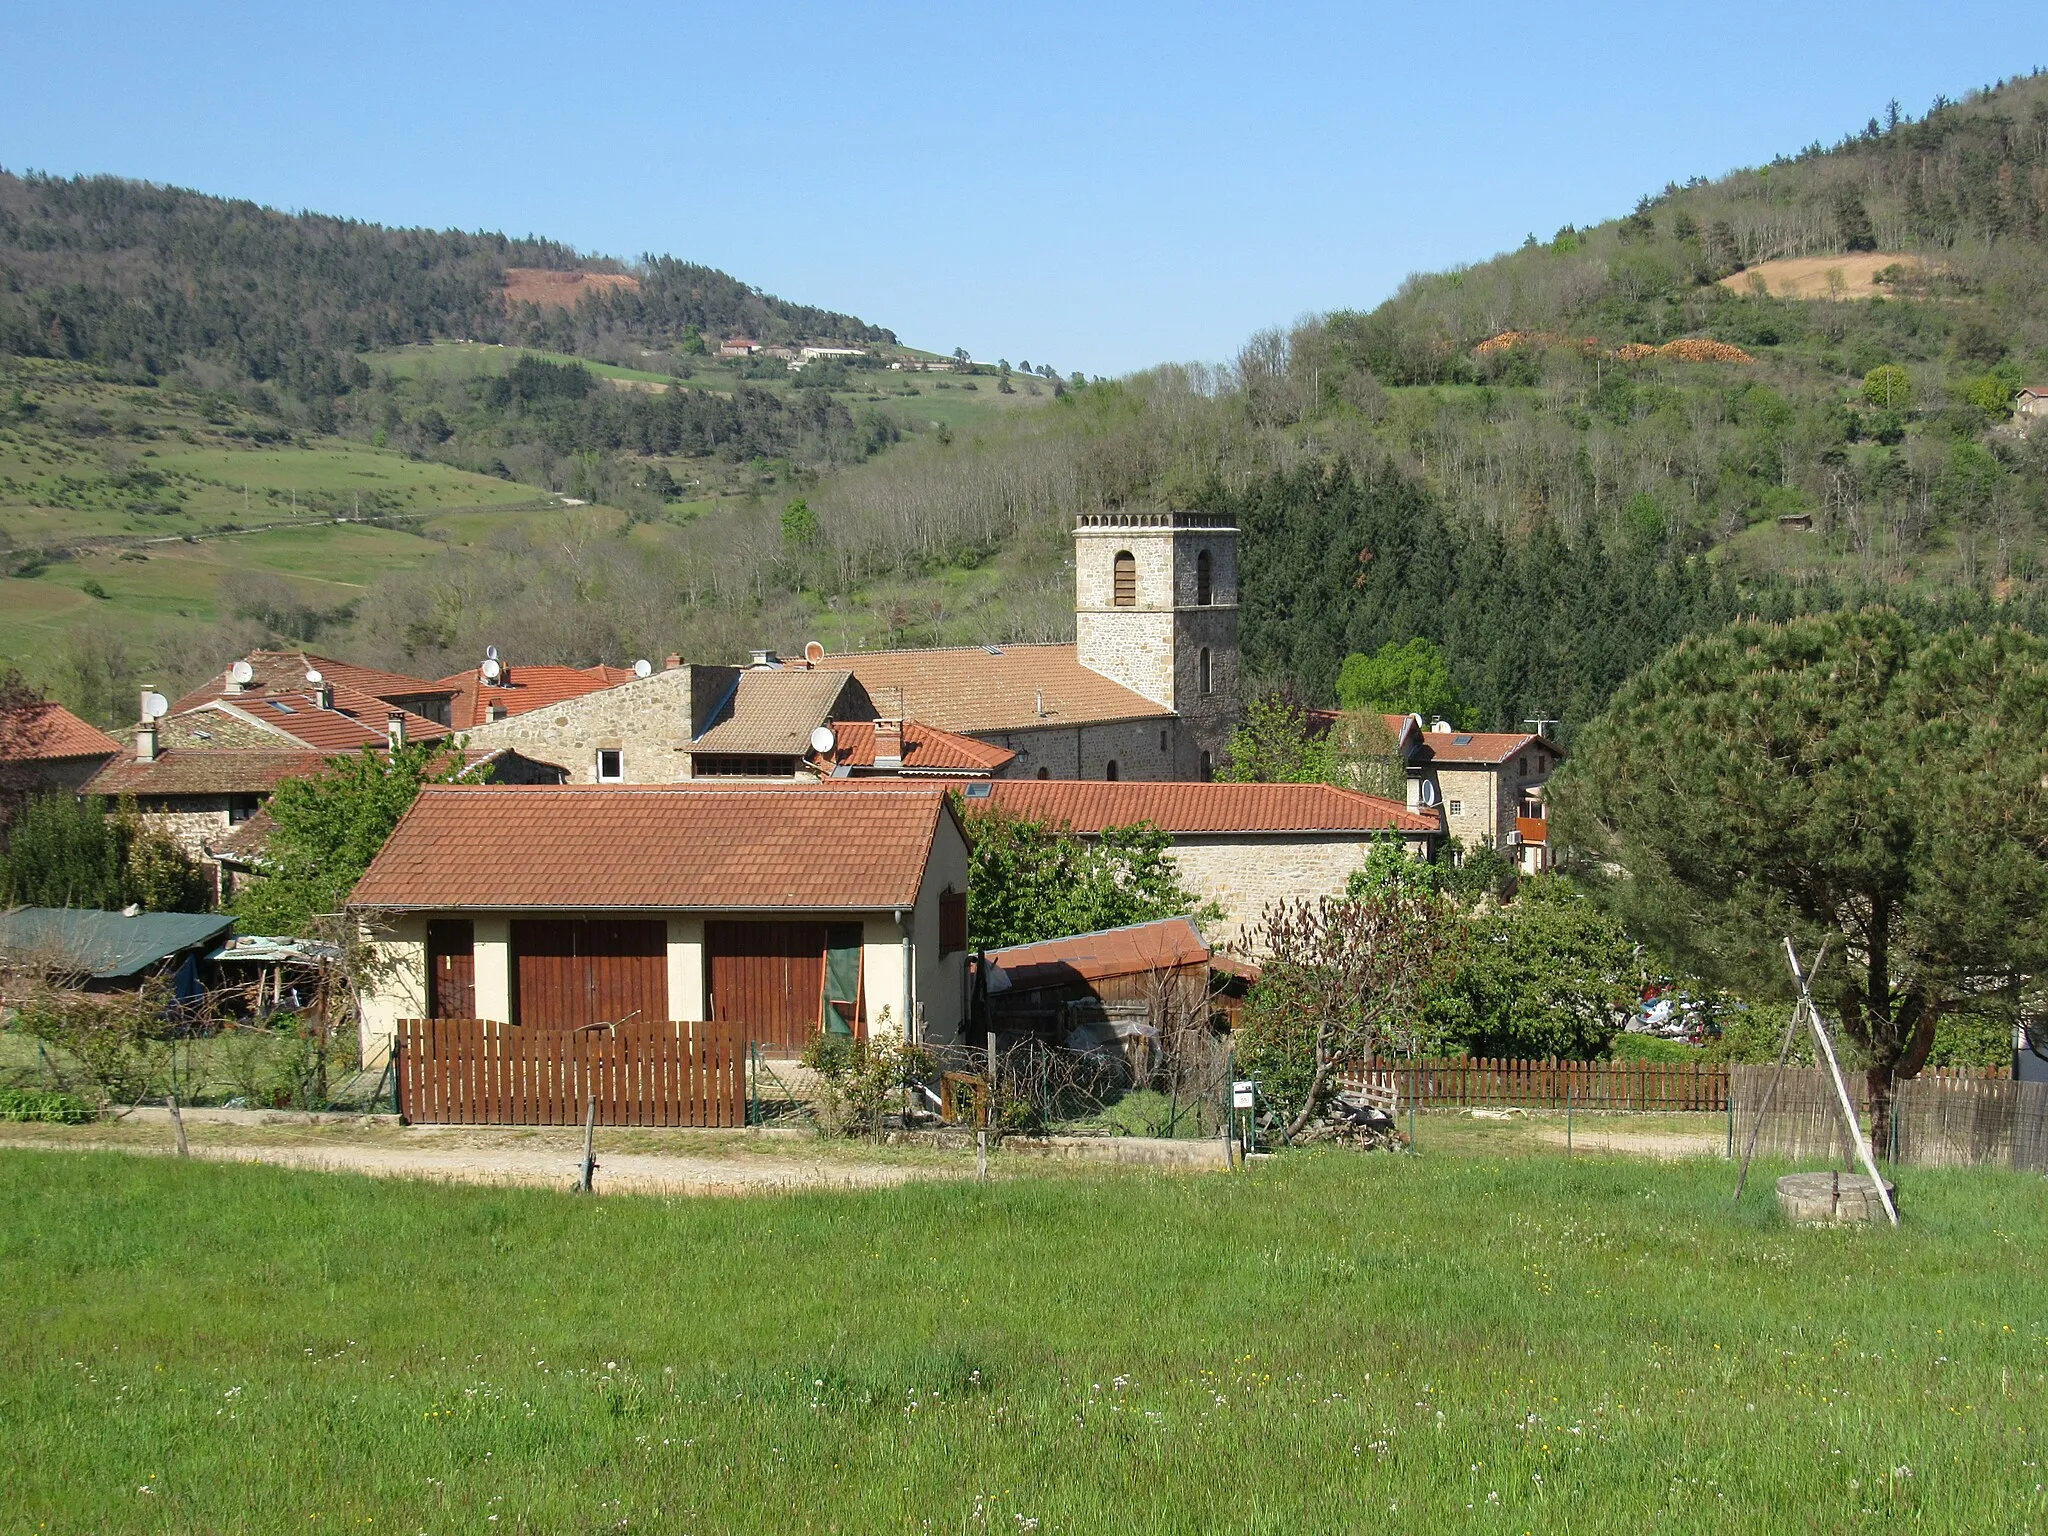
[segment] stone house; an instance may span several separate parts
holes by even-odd
[[[1488,847],[1510,854],[1531,874],[1551,865],[1542,787],[1563,757],[1562,750],[1541,734],[1456,731],[1440,720],[1434,729],[1423,730],[1415,717],[1389,716],[1389,725],[1396,730],[1408,771],[1409,808],[1425,814],[1441,813],[1446,834],[1465,848]]]
[[[664,784],[705,779],[810,780],[831,776],[908,775],[984,776],[1006,770],[1012,754],[921,722],[879,717],[874,703],[850,671],[810,663],[788,664],[763,650],[749,667],[693,665],[671,656],[665,670],[470,729],[463,736],[471,750],[509,748],[559,765],[572,783]]]
[[[756,787],[729,783],[602,787],[435,786],[424,790],[358,884],[348,906],[391,963],[360,997],[364,1060],[386,1058],[399,1019],[467,1016],[553,1030],[627,1018],[741,1020],[769,1052],[794,1055],[822,1029],[859,1036],[905,1030],[939,1044],[956,1038],[966,1014],[967,842],[941,788],[904,786],[894,795],[868,795],[790,784]]]
[[[78,791],[122,748],[116,740],[54,702],[44,701],[0,713],[0,794],[10,798]]]
[[[2028,386],[2019,390],[2014,402],[2015,419],[2023,426],[2030,426],[2037,421],[2048,420],[2048,387],[2038,386]]]

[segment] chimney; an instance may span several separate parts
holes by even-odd
[[[407,743],[407,734],[404,714],[397,710],[392,710],[387,715],[386,721],[388,746],[391,751],[396,752],[403,749]]]
[[[877,718],[875,722],[875,751],[874,766],[878,772],[900,773],[902,766],[903,725],[901,720]]]
[[[684,665],[684,659],[680,653],[670,653],[664,660],[664,670],[678,670]]]
[[[324,679],[313,686],[313,696],[316,707],[325,710],[332,710],[334,705],[333,683]]]
[[[144,720],[138,726],[136,733],[135,761],[147,763],[155,761],[158,755],[158,728],[155,720]]]
[[[751,653],[751,666],[757,668],[774,669],[781,665],[776,652],[769,649],[753,649]]]
[[[506,718],[506,708],[502,703],[492,702],[487,706],[487,723],[495,723]]]

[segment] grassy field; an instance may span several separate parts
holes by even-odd
[[[1429,1151],[1415,1159],[1296,1154],[1237,1177],[1026,1176],[856,1194],[690,1202],[454,1189],[81,1153],[0,1153],[0,1501],[18,1530],[1258,1531],[2018,1530],[2048,1520],[2039,1453],[2048,1185],[1994,1174],[1910,1173],[1902,1233],[1796,1230],[1778,1221],[1764,1181],[1730,1214],[1727,1166]]]

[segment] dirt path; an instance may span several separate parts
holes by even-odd
[[[339,1172],[473,1185],[571,1189],[580,1173],[581,1147],[575,1136],[503,1139],[470,1133],[459,1137],[407,1131],[357,1136],[323,1135],[213,1137],[209,1126],[190,1128],[191,1156],[203,1160],[259,1163],[308,1171]],[[958,1177],[972,1166],[957,1170],[943,1164],[815,1155],[796,1150],[735,1149],[731,1154],[608,1149],[599,1141],[595,1192],[690,1196],[727,1196],[803,1190],[847,1190],[895,1186],[921,1179]],[[83,1127],[71,1135],[12,1128],[0,1136],[0,1147],[40,1150],[105,1150],[152,1156],[175,1156],[167,1127],[142,1128]]]
[[[1601,1152],[1658,1158],[1721,1157],[1725,1152],[1725,1138],[1718,1134],[1678,1132],[1635,1132],[1577,1128],[1568,1137],[1566,1129],[1546,1126],[1535,1130],[1533,1138],[1558,1147],[1570,1146],[1574,1152]]]

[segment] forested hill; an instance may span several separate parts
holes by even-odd
[[[302,399],[341,392],[336,374],[359,351],[445,338],[516,342],[594,354],[622,339],[661,350],[698,351],[703,333],[744,332],[761,341],[894,342],[893,333],[848,316],[767,296],[722,272],[666,257],[651,257],[630,271],[614,261],[586,258],[554,240],[399,228],[313,214],[288,214],[247,202],[108,176],[64,178],[0,173],[0,353],[82,360],[154,376],[196,359],[227,365],[240,377],[276,381]],[[576,289],[574,305],[507,301],[507,270],[606,274],[611,283]]]

